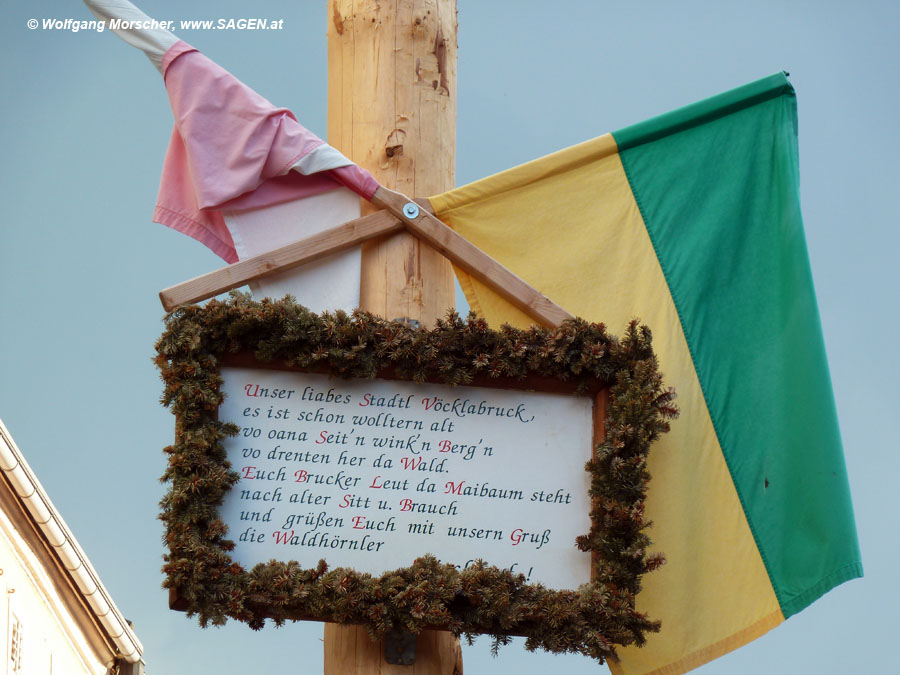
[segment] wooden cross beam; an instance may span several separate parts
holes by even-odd
[[[452,262],[495,291],[538,323],[549,328],[573,317],[533,287],[435,217],[427,200],[412,200],[401,193],[380,186],[371,201],[382,210],[266,253],[246,259],[163,290],[159,294],[163,306],[168,312],[180,305],[201,301],[269,275],[291,269],[376,238],[406,230],[428,244]]]

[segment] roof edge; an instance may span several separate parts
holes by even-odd
[[[129,663],[137,663],[142,659],[143,647],[132,629],[115,604],[90,561],[48,496],[16,444],[1,418],[0,420],[0,469],[6,477],[33,523],[46,539],[61,568],[67,573],[83,600],[118,651],[118,657]]]

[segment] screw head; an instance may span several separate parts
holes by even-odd
[[[408,218],[416,218],[419,214],[419,206],[412,202],[409,202],[404,205],[403,210],[404,215]]]

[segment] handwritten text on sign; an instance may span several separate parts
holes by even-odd
[[[225,440],[229,459],[242,478],[228,494],[220,512],[236,545],[231,557],[248,568],[271,559],[296,560],[309,567],[324,557],[331,567],[345,566],[376,574],[407,565],[426,552],[462,568],[478,558],[502,568],[510,568],[554,589],[574,588],[590,580],[590,556],[575,549],[574,539],[589,530],[588,476],[583,467],[591,452],[592,404],[586,397],[470,387],[456,387],[385,380],[340,380],[321,375],[256,369],[222,368],[224,399],[219,418],[242,427],[239,436]]]

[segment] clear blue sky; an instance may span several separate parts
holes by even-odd
[[[808,243],[836,396],[867,577],[843,585],[760,640],[699,670],[712,674],[896,672],[897,559],[898,462],[894,410],[898,396],[898,226],[900,71],[900,2],[795,1],[643,2],[459,0],[458,185],[785,69],[798,92],[802,196]],[[0,33],[3,67],[0,185],[5,206],[0,232],[0,415],[142,641],[150,674],[321,672],[321,625],[301,623],[254,633],[239,623],[208,631],[169,609],[161,586],[161,524],[156,520],[164,460],[161,448],[173,439],[173,417],[157,403],[162,388],[151,359],[163,312],[156,295],[160,289],[221,266],[221,261],[196,242],[149,221],[172,119],[160,77],[144,56],[108,33],[29,30],[29,18],[92,18],[80,2],[3,3]],[[144,0],[142,9],[159,19],[283,17],[285,30],[275,33],[197,31],[180,34],[272,101],[292,109],[311,130],[326,135],[325,0],[238,2]],[[518,642],[492,659],[487,638],[464,650],[466,672],[595,673],[599,668],[587,658],[527,654]]]

